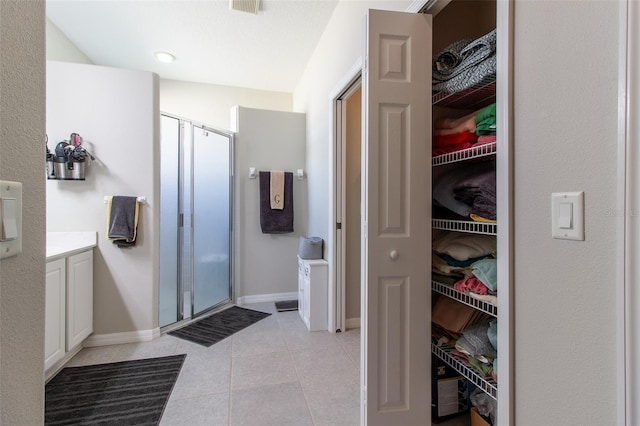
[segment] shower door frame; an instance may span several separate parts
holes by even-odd
[[[177,120],[179,125],[178,156],[178,215],[177,270],[177,282],[176,289],[177,293],[176,322],[160,326],[162,331],[168,331],[186,324],[198,318],[221,309],[226,306],[235,303],[234,244],[234,210],[235,150],[235,134],[230,131],[215,128],[196,121],[169,113],[161,112],[161,116],[165,116]],[[193,273],[194,264],[193,237],[193,195],[194,181],[193,158],[194,133],[196,127],[221,136],[228,138],[229,142],[229,260],[229,280],[228,299],[219,302],[197,313],[193,312],[195,307]],[[190,244],[190,252],[188,263],[184,261],[185,245],[185,210],[184,199],[186,190],[190,190],[190,214],[189,223],[191,235]],[[190,312],[185,312],[185,293],[188,286],[190,294]],[[190,282],[185,282],[184,267],[190,268]],[[185,176],[186,161],[189,161],[189,176]],[[187,139],[186,134],[187,124],[192,134]],[[189,158],[186,158],[186,147],[189,143]],[[185,189],[185,179],[189,179],[189,187]]]

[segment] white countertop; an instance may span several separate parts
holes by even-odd
[[[46,232],[46,260],[49,261],[64,257],[91,249],[97,245],[97,232]]]

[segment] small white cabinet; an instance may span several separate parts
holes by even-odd
[[[301,318],[310,331],[327,330],[328,306],[328,290],[327,286],[328,274],[328,263],[324,260],[320,259],[316,260],[306,260],[298,257],[298,311]]]
[[[45,372],[50,371],[60,363],[65,357],[69,358],[73,355],[71,351],[79,347],[83,340],[93,332],[93,250],[89,250],[46,262],[45,341]]]
[[[66,273],[66,262],[64,258],[46,263],[46,279],[45,284],[46,288],[45,311],[45,370],[49,369],[64,357],[65,353],[65,315],[66,303],[65,299]]]

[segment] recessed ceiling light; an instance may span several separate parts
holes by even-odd
[[[158,51],[154,53],[155,57],[160,61],[166,63],[170,63],[174,61],[175,61],[176,57],[170,53],[168,52],[162,51]]]

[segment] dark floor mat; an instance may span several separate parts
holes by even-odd
[[[230,308],[207,317],[176,330],[166,333],[207,347],[249,326],[271,314],[234,306]]]
[[[77,367],[65,367],[45,387],[45,425],[111,424],[116,425],[158,425],[176,380],[179,374],[186,355],[182,354],[173,356]]]
[[[298,301],[296,300],[291,300],[289,301],[283,301],[275,302],[276,309],[278,312],[293,311],[298,310]]]

